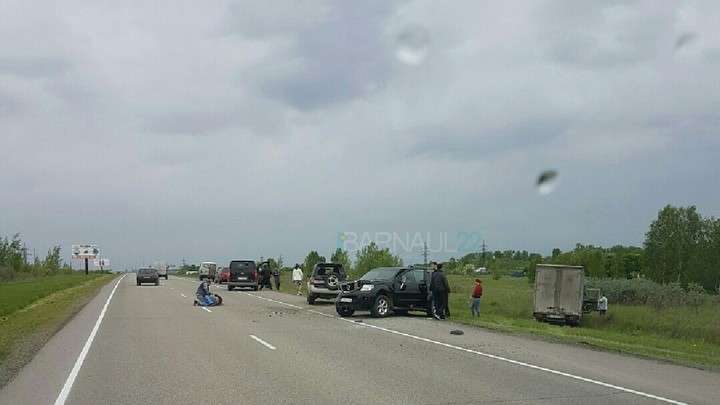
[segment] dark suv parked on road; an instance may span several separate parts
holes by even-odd
[[[154,283],[156,286],[159,285],[159,275],[156,269],[148,268],[142,268],[137,271],[136,278],[136,282],[139,287],[143,283]]]
[[[409,311],[423,310],[428,316],[432,315],[430,295],[428,289],[430,278],[430,272],[420,268],[406,267],[383,267],[372,269],[357,281],[341,284],[341,291],[336,300],[336,309],[338,314],[344,317],[351,316],[357,310],[369,310],[372,316],[379,317],[384,317],[392,313],[405,314]]]
[[[314,267],[307,284],[308,289],[307,300],[308,304],[313,304],[317,298],[328,299],[335,299],[339,292],[341,283],[346,280],[346,274],[341,264],[333,263],[317,263]]]
[[[226,284],[229,291],[231,291],[236,287],[249,287],[256,291],[258,288],[258,274],[255,261],[249,260],[234,260],[230,262],[228,279]]]

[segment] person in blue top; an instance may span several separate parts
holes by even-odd
[[[210,290],[208,281],[202,281],[198,287],[196,292],[197,302],[201,305],[206,306],[215,304],[214,298]]]

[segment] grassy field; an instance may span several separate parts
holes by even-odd
[[[713,369],[720,369],[720,305],[717,301],[708,303],[696,310],[690,307],[682,307],[656,310],[649,306],[611,305],[605,318],[594,312],[584,319],[580,327],[565,327],[536,322],[532,317],[532,287],[525,278],[504,277],[496,280],[489,276],[483,276],[484,296],[481,305],[481,316],[475,319],[471,316],[469,306],[474,277],[449,275],[452,292],[450,298],[451,320],[458,322],[500,331],[534,336],[557,341],[580,344],[606,350],[615,351],[669,361],[687,365]],[[290,274],[284,272],[281,284],[281,292],[294,294],[296,290],[290,280]]]
[[[113,279],[115,275],[101,274],[92,274],[88,276],[79,274],[51,276],[14,282],[0,283],[0,386],[4,385],[50,338],[58,330],[94,296],[100,288]]]
[[[599,348],[651,357],[691,365],[700,365],[712,368],[720,368],[720,313],[717,302],[708,302],[701,308],[681,307],[657,310],[649,306],[631,305],[611,305],[605,318],[594,312],[584,318],[580,327],[563,327],[536,322],[532,317],[532,287],[525,278],[503,278],[495,280],[488,276],[483,277],[484,295],[481,304],[481,317],[472,319],[469,309],[469,300],[474,277],[450,275],[449,280],[454,291],[450,298],[451,319],[460,322],[505,331],[526,333],[553,338],[562,341],[579,343]]]

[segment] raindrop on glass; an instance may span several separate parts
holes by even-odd
[[[676,51],[686,46],[691,44],[696,38],[697,36],[698,35],[692,32],[685,32],[676,37],[674,47]]]
[[[538,176],[536,184],[539,194],[544,195],[549,194],[553,192],[557,185],[557,179],[558,175],[557,171],[553,170],[545,170]]]
[[[416,25],[410,25],[401,30],[397,35],[395,39],[395,56],[402,62],[411,65],[419,65],[424,61],[427,55],[430,41],[430,34],[424,27]]]

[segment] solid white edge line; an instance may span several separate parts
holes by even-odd
[[[57,405],[63,405],[69,396],[75,380],[98,331],[110,302],[119,284],[127,274],[125,274],[117,281],[105,303],[88,338],[85,343],[67,379],[54,404]]]
[[[640,396],[660,401],[677,405],[688,405],[687,403],[639,391],[568,373],[504,357],[478,351],[426,338],[421,337],[366,323],[357,323],[352,320],[320,312],[315,310],[304,308],[252,294],[246,293],[247,295],[261,299],[303,309],[307,311],[350,323],[354,325],[362,326],[421,341],[434,344],[453,349],[470,353],[524,367],[566,377],[576,380],[597,385]],[[251,335],[254,339],[259,340],[252,335]]]
[[[254,335],[249,335],[250,337],[258,342],[271,350],[276,350],[276,347],[261,339]]]

